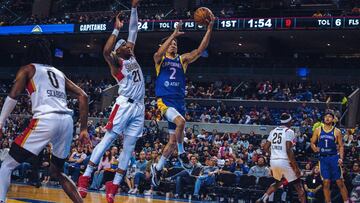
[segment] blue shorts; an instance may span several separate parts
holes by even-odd
[[[338,164],[339,156],[340,155],[335,155],[331,156],[326,156],[320,157],[320,166],[319,164],[320,169],[320,173],[323,179],[325,179],[335,181],[341,179],[342,179],[342,171]]]
[[[170,107],[174,108],[178,113],[184,117],[185,115],[186,109],[185,100],[183,99],[174,99],[166,98],[162,97],[164,98],[159,98],[157,101],[157,105],[163,115],[165,114],[166,110]],[[176,124],[172,123],[173,122],[168,121],[168,127],[169,131],[177,129],[176,128]]]

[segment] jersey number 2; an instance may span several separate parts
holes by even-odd
[[[175,76],[176,72],[176,69],[175,68],[171,68],[169,69],[173,71],[171,75],[170,74],[170,79],[173,80],[177,79],[176,78]]]
[[[274,144],[281,144],[282,138],[282,133],[274,133],[274,136],[272,142]]]
[[[56,77],[56,74],[53,72],[49,70],[50,71],[47,71],[49,78],[50,81],[53,86],[53,87],[58,88],[59,88],[59,83]]]

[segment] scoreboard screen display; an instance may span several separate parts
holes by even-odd
[[[308,30],[323,29],[360,29],[360,17],[325,17],[319,18],[307,17],[301,18],[286,17],[282,18],[243,18],[221,19],[217,19],[214,24],[214,30],[225,31],[272,30],[303,30],[310,29]],[[159,31],[173,31],[179,22],[178,20],[152,21],[140,21],[138,25],[140,32]],[[206,27],[197,24],[192,20],[183,20],[182,30],[187,31],[197,31],[206,30]],[[99,25],[92,26],[88,24],[86,25],[76,25],[75,32],[87,32],[92,29],[82,29],[85,28],[97,28]],[[113,26],[109,24],[106,26],[100,26],[102,28],[106,27],[108,32],[112,32]],[[121,31],[122,32],[127,32],[128,25],[126,23]],[[103,31],[105,30],[98,29],[98,31]]]
[[[343,29],[360,29],[360,17],[322,17],[318,18],[314,17],[303,17],[299,18],[291,17],[285,17],[281,18],[240,18],[218,19],[214,22],[214,30],[221,31],[241,31],[264,30],[319,30],[326,29],[330,30]],[[113,23],[88,23],[86,24],[75,24],[53,25],[35,25],[13,26],[0,26],[0,35],[47,34],[91,33],[103,33],[112,32],[113,28]],[[156,32],[160,31],[168,32],[172,32],[180,21],[178,20],[150,20],[148,21],[142,21],[138,22],[138,28],[140,32]],[[193,20],[189,19],[190,20],[183,20],[182,30],[187,31],[201,31],[206,30],[206,27],[196,24]],[[129,25],[126,22],[120,32],[128,32]]]

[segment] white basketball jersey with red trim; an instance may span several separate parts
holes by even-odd
[[[269,136],[267,140],[272,143],[271,144],[271,155],[270,159],[273,160],[280,159],[284,159],[288,160],[288,157],[286,149],[286,142],[289,141],[293,143],[294,145],[295,141],[295,137],[296,138],[293,130],[284,126],[279,126],[271,131]]]
[[[118,82],[119,86],[118,94],[132,99],[135,100],[142,100],[144,99],[145,91],[145,85],[142,70],[135,57],[131,57],[131,58],[127,60],[122,60],[121,58],[119,62],[120,66],[120,68],[119,66],[120,71],[116,77]]]
[[[31,98],[33,118],[37,118],[42,115],[52,113],[69,114],[73,114],[72,110],[68,109],[67,104],[67,97],[65,89],[65,77],[63,73],[57,69],[51,66],[40,64],[32,64],[35,69],[35,73],[31,80],[28,83],[26,89]]]

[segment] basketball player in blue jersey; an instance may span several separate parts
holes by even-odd
[[[215,18],[212,14],[208,22],[207,31],[198,48],[188,53],[182,54],[183,55],[178,54],[177,37],[185,33],[180,31],[182,24],[181,20],[177,26],[172,35],[162,40],[159,48],[153,56],[156,68],[156,73],[157,77],[155,87],[155,93],[158,99],[157,104],[164,118],[169,122],[168,127],[170,136],[167,144],[158,163],[153,165],[151,169],[152,173],[152,182],[154,186],[158,186],[160,181],[160,175],[166,161],[177,148],[179,161],[185,169],[190,169],[191,167],[183,146],[185,122],[184,116],[185,114],[185,86],[186,84],[185,75],[188,65],[194,62],[200,57],[202,52],[206,49],[209,43]]]
[[[323,179],[323,190],[326,203],[331,203],[331,193],[330,189],[331,181],[335,181],[339,188],[344,202],[348,203],[348,192],[343,180],[341,167],[342,167],[344,155],[344,148],[343,144],[341,131],[333,126],[333,124],[335,117],[334,113],[330,110],[327,110],[324,117],[324,125],[319,127],[314,130],[313,135],[311,139],[311,147],[314,152],[319,153],[320,157],[320,172]],[[339,152],[337,149],[338,146]]]

